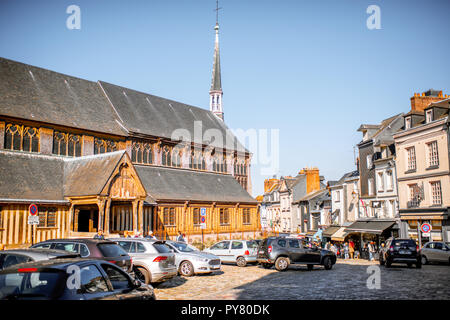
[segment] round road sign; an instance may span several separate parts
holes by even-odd
[[[429,233],[432,229],[431,225],[428,223],[424,223],[421,225],[421,229],[423,233]]]
[[[202,215],[200,221],[201,219],[201,223],[205,223],[206,222],[206,218],[203,216]]]
[[[33,216],[35,216],[38,212],[38,208],[36,204],[31,204],[29,207],[29,213]]]

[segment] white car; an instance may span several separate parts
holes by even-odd
[[[202,251],[214,254],[220,258],[222,262],[231,263],[236,263],[240,267],[245,267],[249,263],[257,263],[257,249],[258,245],[257,241],[251,240],[225,240],[219,242],[208,248]]]
[[[430,262],[434,262],[449,263],[450,265],[450,247],[449,243],[441,242],[427,242],[421,250],[421,254],[422,264],[424,265]]]
[[[178,271],[181,275],[189,277],[195,274],[208,273],[220,270],[221,266],[221,261],[219,257],[213,254],[208,253],[199,251],[193,248],[189,245],[183,242],[168,241],[164,242],[169,248],[173,250],[175,254],[175,263],[178,269]]]

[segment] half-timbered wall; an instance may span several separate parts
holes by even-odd
[[[32,241],[32,226],[27,224],[29,214],[28,211],[28,205],[14,204],[9,204],[0,206],[0,217],[1,221],[0,226],[0,237],[1,243],[5,245],[6,248],[27,247],[31,245]],[[44,205],[52,212],[54,209],[56,224],[51,223],[49,228],[45,223],[44,226],[35,226],[34,243],[49,239],[66,237],[69,229],[69,207],[60,206]]]

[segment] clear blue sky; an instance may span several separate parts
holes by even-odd
[[[230,128],[280,129],[280,175],[294,175],[304,166],[318,166],[327,180],[337,179],[344,173],[354,169],[353,146],[362,138],[356,130],[361,123],[376,123],[397,113],[409,111],[409,98],[415,93],[435,88],[450,94],[450,45],[449,41],[450,21],[450,1],[376,0],[303,1],[299,0],[221,0],[220,37],[225,119]],[[163,0],[128,1],[70,0],[40,1],[0,0],[0,56],[94,81],[102,80],[208,109],[209,90],[214,46],[215,0]],[[71,3],[81,7],[81,30],[66,29],[66,9]],[[381,8],[381,30],[370,30],[366,28],[367,7],[374,4]],[[264,176],[260,175],[259,165],[254,165],[252,174],[254,195],[262,193]]]

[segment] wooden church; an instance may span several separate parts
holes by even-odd
[[[146,235],[151,231],[161,238],[175,237],[179,231],[186,234],[189,241],[197,240],[203,232],[206,240],[255,237],[260,230],[258,201],[251,197],[250,163],[251,155],[224,124],[217,24],[213,72],[210,94],[210,111],[101,81],[92,82],[6,59],[0,57],[0,242],[7,248],[28,246],[33,238],[35,242],[53,238],[78,237],[91,237],[101,229],[108,237],[132,231]],[[38,204],[39,225],[34,228],[27,224],[30,203]],[[201,230],[201,209],[206,208],[206,228]],[[181,130],[190,138],[174,138],[174,133]],[[211,131],[216,139],[211,139]]]

